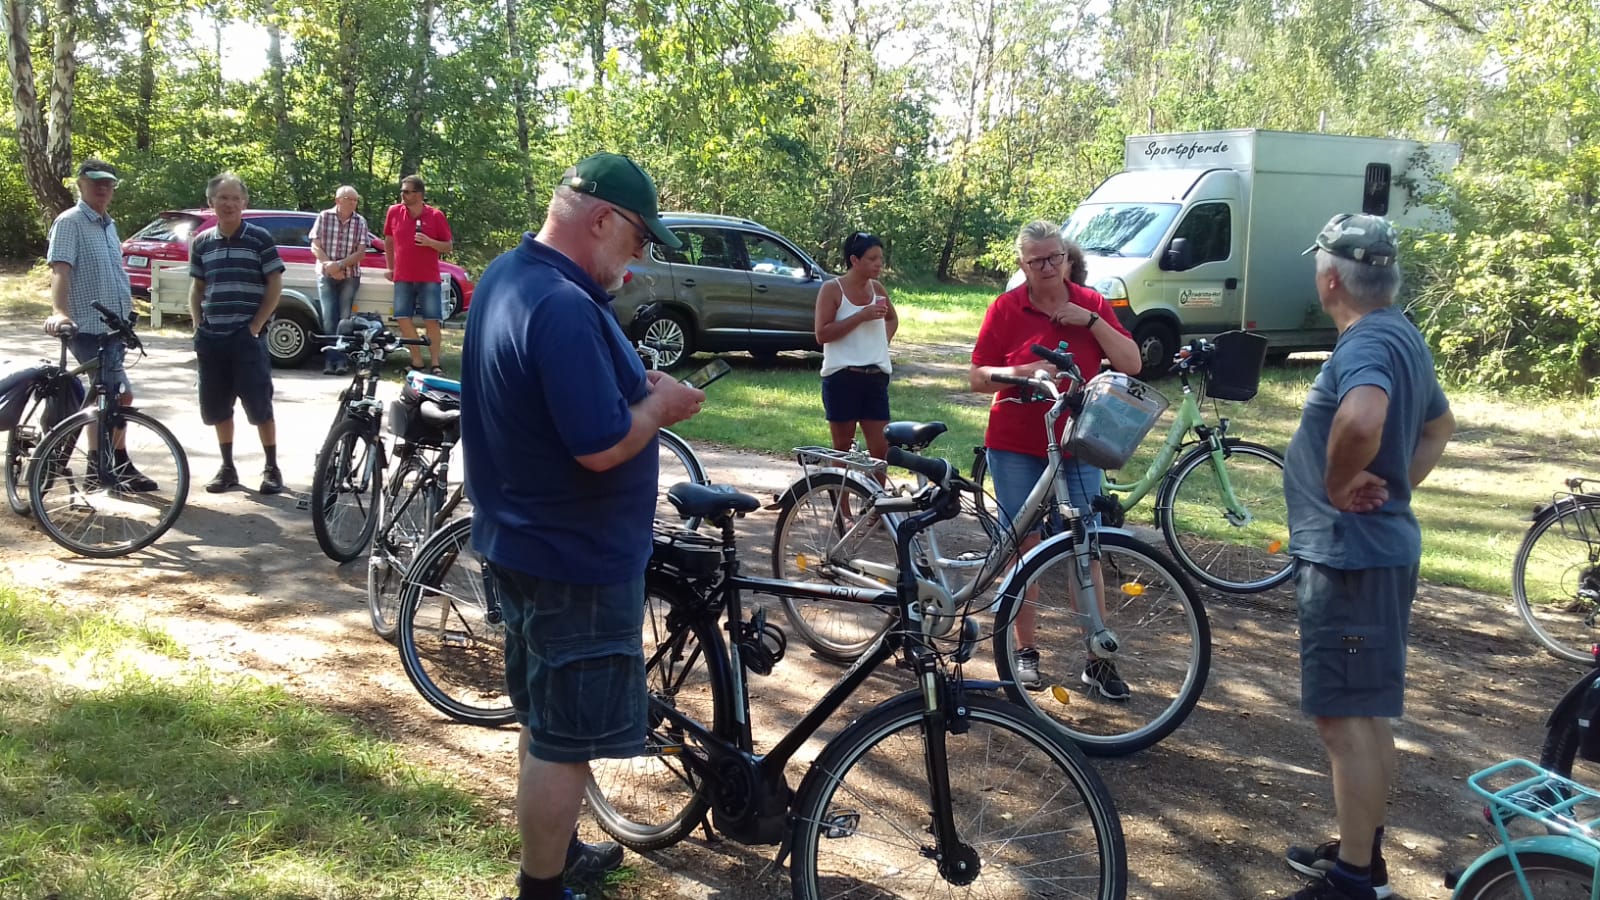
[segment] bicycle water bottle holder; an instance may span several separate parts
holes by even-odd
[[[1523,759],[1512,759],[1481,770],[1468,778],[1469,787],[1489,803],[1485,812],[1497,831],[1501,844],[1510,844],[1512,839],[1506,825],[1516,818],[1527,819],[1551,833],[1565,836],[1600,852],[1600,792],[1580,784]]]

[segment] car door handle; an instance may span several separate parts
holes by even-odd
[[[1232,290],[1238,288],[1239,279],[1235,278],[1227,278],[1224,283],[1225,289]]]
[[[758,292],[764,293],[768,292],[768,287],[764,284],[757,284],[754,289]]]
[[[697,284],[693,278],[685,278],[682,282],[684,286],[689,287],[693,287]]]

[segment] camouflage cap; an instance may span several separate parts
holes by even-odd
[[[1339,257],[1381,268],[1394,265],[1397,260],[1398,249],[1397,232],[1390,222],[1379,216],[1343,213],[1333,217],[1321,231],[1313,244],[1304,251],[1302,256],[1320,249]]]

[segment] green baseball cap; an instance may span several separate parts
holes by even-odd
[[[585,158],[576,165],[574,174],[563,179],[562,185],[593,196],[639,215],[655,241],[674,249],[681,248],[681,241],[660,221],[658,192],[653,180],[634,162],[626,156],[601,151]]]
[[[1319,249],[1340,257],[1375,267],[1393,266],[1397,260],[1398,248],[1397,231],[1389,221],[1379,216],[1345,213],[1334,216],[1321,231],[1313,244],[1304,251],[1303,256]]]

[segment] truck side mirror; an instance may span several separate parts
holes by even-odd
[[[1174,271],[1184,271],[1193,267],[1192,256],[1189,239],[1182,237],[1176,237],[1171,242],[1163,255],[1160,267],[1165,270]]]

